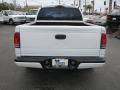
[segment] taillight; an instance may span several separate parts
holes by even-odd
[[[101,37],[101,47],[99,48],[104,49],[106,48],[107,39],[106,34],[102,34]]]
[[[18,32],[17,31],[14,35],[14,42],[15,48],[20,48],[20,33]]]

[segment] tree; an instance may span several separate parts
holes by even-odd
[[[87,14],[86,11],[87,5],[83,5],[84,9],[83,15],[84,13],[86,15]]]
[[[86,8],[89,12],[90,15],[90,12],[93,7],[90,3],[89,5],[86,5]]]
[[[112,11],[112,1],[114,0],[109,0],[109,13],[113,12]]]
[[[15,6],[11,3],[9,5],[9,9],[14,10]]]
[[[5,2],[4,3],[0,3],[0,11],[3,10],[10,10],[8,9],[13,10],[14,8],[14,6],[11,2],[10,4]]]

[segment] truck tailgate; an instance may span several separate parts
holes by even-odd
[[[101,29],[100,27],[86,26],[25,26],[20,28],[21,49],[21,55],[24,56],[99,56],[100,47],[101,33]],[[60,34],[61,35],[65,37],[63,39],[59,39]],[[55,37],[58,35],[58,38]]]

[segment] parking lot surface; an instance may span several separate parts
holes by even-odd
[[[113,38],[108,38],[108,42],[106,56],[106,65],[102,66],[104,67],[98,68],[85,70],[73,71],[52,71],[46,71],[38,69],[33,69],[29,70],[25,68],[17,67],[14,63],[15,56],[13,42],[13,38],[15,26],[4,25],[0,25],[0,90],[120,90],[120,40]]]

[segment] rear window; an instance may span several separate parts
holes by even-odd
[[[82,16],[78,8],[74,8],[60,7],[48,7],[46,8],[42,8],[38,14],[37,20],[82,20]]]

